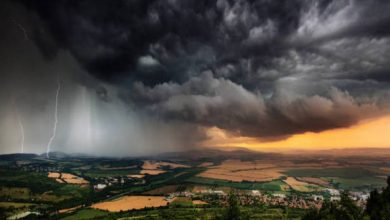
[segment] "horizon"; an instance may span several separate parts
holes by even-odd
[[[72,152],[53,151],[49,152],[50,155],[55,154],[62,154],[67,157],[76,157],[107,158],[155,158],[164,157],[164,155],[177,154],[185,154],[190,152],[211,151],[216,151],[223,155],[224,153],[239,152],[244,152],[256,154],[274,154],[279,155],[294,156],[299,155],[304,157],[307,156],[328,156],[347,157],[351,156],[374,157],[380,156],[385,157],[390,157],[390,148],[371,147],[349,148],[338,148],[316,149],[295,149],[267,150],[262,151],[262,150],[246,148],[244,147],[201,147],[199,148],[190,149],[186,149],[179,151],[171,151],[155,154],[124,155],[104,155],[84,153]],[[20,152],[0,154],[0,156],[17,155],[35,155],[40,156],[47,157],[47,152],[43,151],[41,152],[28,152],[20,153]],[[361,153],[370,153],[370,155],[361,156]]]

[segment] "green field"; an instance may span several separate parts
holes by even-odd
[[[250,190],[256,190],[275,191],[284,191],[288,188],[287,184],[280,180],[276,180],[268,182],[235,182],[223,180],[214,179],[199,177],[192,177],[188,179],[187,178],[187,182],[197,184],[203,185],[220,186],[230,187],[239,189]]]
[[[0,208],[8,208],[12,207],[17,208],[30,207],[36,205],[32,203],[26,203],[10,202],[0,202]]]
[[[172,206],[181,206],[179,207],[193,206],[192,201],[190,198],[184,197],[177,197],[174,201],[169,204]]]
[[[138,169],[131,169],[127,170],[90,170],[82,174],[85,176],[94,178],[99,177],[107,177],[120,176],[124,176],[134,174],[139,174],[140,170]]]
[[[386,182],[385,179],[381,178],[374,177],[370,177],[350,178],[331,177],[325,178],[323,178],[329,181],[332,181],[334,185],[335,185],[339,188],[349,190],[358,190],[366,188],[372,189],[377,188],[381,188],[386,186]]]
[[[0,197],[3,198],[17,199],[22,200],[26,200],[30,198],[30,191],[28,188],[24,187],[0,187]]]
[[[24,187],[30,189],[31,193],[38,194],[45,193],[43,192],[54,190],[63,186],[59,183],[54,180],[55,179],[48,178],[46,172],[39,173],[35,172],[14,171],[4,170],[0,170],[0,186],[7,187]]]
[[[73,220],[90,219],[95,219],[99,217],[106,216],[110,213],[108,212],[94,209],[86,208],[88,209],[83,209],[73,214],[63,218],[61,219],[66,220]]]
[[[291,169],[284,172],[286,175],[294,177],[319,177],[317,178],[324,177],[333,177],[348,178],[352,178],[369,177],[377,175],[377,174],[367,169],[359,167],[349,167],[345,168],[334,168],[312,169]]]

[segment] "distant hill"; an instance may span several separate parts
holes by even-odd
[[[211,158],[214,159],[239,159],[243,160],[248,159],[248,160],[269,158],[277,156],[281,156],[281,154],[273,153],[266,153],[262,152],[254,151],[244,148],[229,148],[225,150],[216,149],[212,148],[198,148],[200,149],[187,150],[189,151],[173,152],[163,153],[156,156],[157,158],[168,159],[184,159],[195,160]]]
[[[14,154],[6,154],[0,155],[0,160],[28,160],[34,158],[38,156],[37,154],[28,154],[16,153]]]
[[[310,155],[314,155],[335,156],[339,157],[346,156],[352,156],[357,157],[361,156],[366,157],[390,157],[390,148],[346,148],[342,149],[338,149],[316,150],[297,150],[289,152],[286,153],[295,155],[297,154]]]
[[[60,159],[69,157],[69,155],[65,153],[61,152],[57,152],[58,151],[54,152],[49,152],[49,158],[56,159]],[[44,153],[39,156],[41,157],[47,157],[46,153]]]
[[[224,149],[218,148],[200,148],[183,151],[169,152],[156,155],[147,155],[140,157],[135,157],[131,156],[125,157],[108,157],[74,153],[70,154],[59,152],[50,152],[48,157],[52,160],[73,159],[83,160],[86,159],[108,159],[106,158],[115,159],[146,159],[150,158],[153,159],[190,160],[213,159],[221,160],[230,159],[250,160],[280,158],[302,158],[323,156],[340,157],[390,157],[390,148],[352,148],[340,149],[318,150],[298,150],[284,151],[279,153],[254,151],[244,148],[237,148],[233,147]],[[46,153],[40,154],[36,154],[28,153],[24,154],[18,153],[13,154],[8,154],[0,155],[0,160],[27,160],[37,158],[46,158]]]

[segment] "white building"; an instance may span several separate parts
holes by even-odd
[[[340,196],[340,191],[336,189],[327,188],[326,191],[327,191],[331,194],[329,195],[336,196]]]
[[[261,194],[259,190],[252,190],[251,193],[253,196],[260,196]]]
[[[209,190],[209,192],[208,190],[209,194],[224,195],[226,194],[221,190]]]
[[[371,194],[362,194],[361,197],[362,200],[367,201],[369,199],[370,195]]]
[[[282,199],[286,198],[286,195],[285,194],[276,193],[271,195],[275,196],[273,197],[282,198]]]
[[[330,201],[340,201],[341,199],[341,197],[339,196],[332,196],[331,198],[330,196]]]
[[[100,184],[100,183],[96,185],[93,187],[97,190],[101,190],[107,187],[107,185],[105,184]]]

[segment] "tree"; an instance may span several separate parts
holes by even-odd
[[[319,213],[317,209],[310,209],[310,210],[306,212],[302,219],[303,220],[311,220],[316,219],[319,215]]]
[[[390,219],[390,175],[387,179],[387,186],[383,191],[382,193],[379,193],[376,189],[372,191],[366,205],[366,211],[368,215],[369,215],[371,220],[386,220]]]
[[[228,207],[226,217],[225,219],[230,220],[239,220],[240,218],[240,211],[238,199],[237,195],[232,191],[229,193],[228,202]]]
[[[388,176],[387,179],[387,189],[390,188],[390,176]]]
[[[341,196],[340,206],[341,210],[349,216],[351,217],[348,217],[354,220],[358,220],[363,219],[364,213],[362,209],[356,205],[354,201],[353,200],[349,198],[348,193],[343,193]]]
[[[380,195],[377,189],[374,190],[370,192],[370,196],[368,200],[367,201],[366,207],[366,211],[370,216],[372,220],[380,219],[379,216],[376,216],[377,212],[376,208],[377,209],[379,207],[380,203]]]
[[[242,219],[241,216],[238,198],[234,191],[231,191],[228,196],[228,206],[223,215],[220,215],[216,214],[214,219],[217,220],[240,220]]]
[[[313,209],[308,211],[301,220],[362,220],[364,216],[363,210],[360,208],[349,198],[348,193],[342,193],[340,202],[325,202],[320,210]]]

